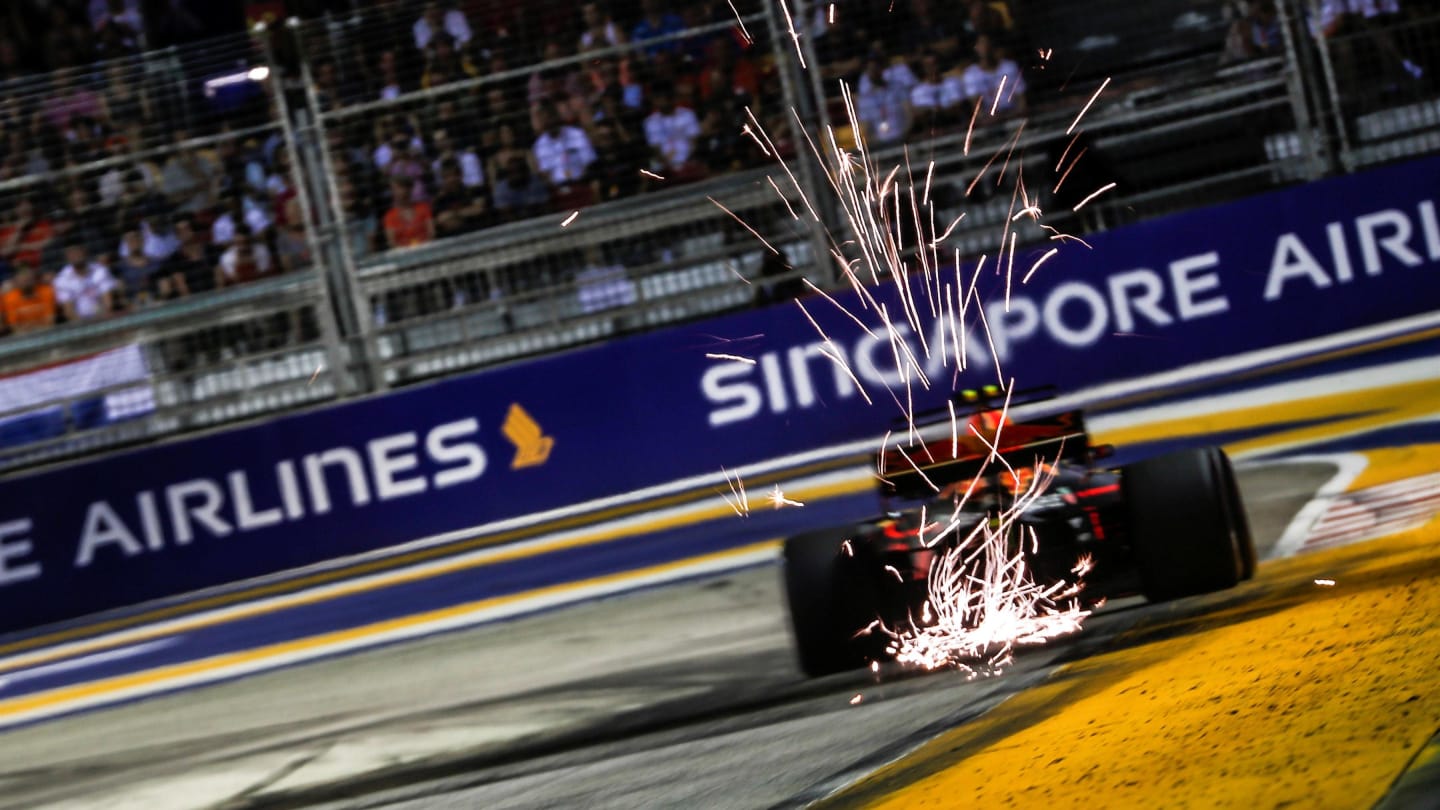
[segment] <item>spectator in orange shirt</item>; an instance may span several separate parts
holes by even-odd
[[[15,264],[26,263],[37,267],[41,260],[41,253],[53,236],[53,229],[49,220],[43,217],[37,217],[33,202],[27,197],[22,197],[16,205],[14,217],[11,222],[0,228],[0,255]]]
[[[407,177],[394,179],[391,184],[393,204],[382,220],[390,248],[403,248],[421,245],[435,239],[435,227],[430,205],[424,202],[417,203],[412,200],[414,181]]]
[[[53,289],[50,285],[40,281],[34,267],[22,261],[12,281],[12,286],[0,299],[0,313],[8,330],[16,335],[50,328],[55,323],[57,307]]]

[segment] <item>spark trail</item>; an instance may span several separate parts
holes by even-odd
[[[799,158],[816,164],[844,235],[832,234],[816,212],[817,207],[752,113],[741,131],[784,168],[785,188],[772,176],[768,182],[795,222],[803,221],[790,201],[797,198],[821,228],[840,281],[849,283],[856,303],[850,307],[807,278],[805,284],[815,296],[861,329],[893,363],[904,398],[887,382],[905,425],[883,441],[875,477],[885,482],[887,447],[902,468],[894,474],[915,474],[937,493],[931,515],[951,510],[949,520],[922,520],[925,547],[937,550],[926,577],[928,598],[920,605],[920,620],[889,627],[880,621],[865,629],[888,637],[888,651],[900,664],[928,669],[954,667],[975,675],[999,672],[1012,660],[1015,649],[1075,632],[1089,613],[1075,600],[1091,562],[1078,560],[1069,580],[1039,583],[1031,573],[1023,547],[1038,541],[1019,524],[1019,517],[1050,484],[1049,466],[1038,462],[1025,479],[999,453],[1013,382],[1006,383],[980,291],[984,257],[969,276],[962,274],[959,247],[954,248],[954,280],[940,272],[964,213],[939,215],[930,191],[936,167],[930,162],[917,186],[907,160],[883,166],[868,149],[849,86],[841,83],[840,90],[855,146],[842,146],[832,127],[815,137],[802,126],[805,147]],[[949,370],[950,394],[967,368],[967,353],[978,334],[1007,396],[996,422],[983,431],[947,397],[949,422],[945,429],[954,458],[973,448],[983,457],[981,472],[957,493],[927,477],[920,459],[933,451],[915,417],[915,395],[937,385],[937,369]],[[1022,172],[1015,171],[1011,208],[990,275],[1002,275],[1007,302],[1019,235],[1010,225],[1028,219],[1060,240],[1075,239],[1044,223],[1038,199],[1025,194]],[[997,464],[1012,481],[1031,484],[977,523],[972,505],[977,483]],[[1017,153],[1023,160],[1023,122],[989,158],[965,190],[967,197],[1003,153],[1004,159],[996,185],[1010,180],[1009,165]],[[848,361],[802,300],[796,303],[824,343],[821,354],[838,364],[868,403],[870,398]],[[978,99],[965,134],[965,154],[984,113]],[[800,505],[782,495],[777,485],[768,498],[775,508]],[[1084,150],[1065,168],[1069,145],[1055,169],[1061,184]],[[1061,250],[1056,246],[1033,263],[1021,284]],[[1070,126],[1072,131],[1109,82],[1101,85]],[[887,287],[898,304],[881,302],[876,296]],[[904,579],[892,566],[886,573]]]

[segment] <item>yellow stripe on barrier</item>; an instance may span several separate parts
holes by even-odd
[[[709,487],[558,519],[542,524],[440,544],[436,546],[307,575],[291,580],[250,587],[118,618],[100,621],[0,645],[0,657],[123,629],[152,623],[205,610],[233,605],[370,574],[539,536],[667,508],[718,496],[709,493],[718,489]],[[864,459],[850,457],[818,462],[793,469],[759,475],[744,481],[753,488],[864,463]]]
[[[833,807],[868,806],[891,808],[952,807],[1366,807],[1374,805],[1440,726],[1440,621],[1440,520],[1387,539],[1266,563],[1256,581],[1232,593],[1171,607],[1173,618],[1147,624],[1114,640],[1114,650],[1062,668],[1040,687],[1019,694],[978,720],[942,735],[828,803]]]
[[[274,659],[281,659],[334,647],[457,618],[483,610],[631,581],[642,581],[664,574],[709,563],[742,558],[759,552],[779,549],[779,541],[771,540],[721,552],[520,593],[491,598],[305,638],[55,689],[0,701],[0,720],[50,710],[63,713],[67,705],[110,696],[121,699],[130,691],[148,689],[152,692],[166,689],[168,684],[212,673],[225,678],[225,671]]]
[[[343,582],[329,586],[322,592],[294,592],[262,602],[236,605],[220,615],[198,615],[169,622],[163,627],[139,627],[112,637],[96,638],[90,645],[83,642],[70,645],[62,652],[40,651],[7,659],[0,668],[0,674],[74,656],[254,617],[466,570],[611,542],[628,536],[661,531],[729,518],[738,519],[730,506],[718,503],[688,513],[652,520],[638,526],[604,529],[561,540],[503,550],[480,559],[460,559],[430,565],[423,569],[401,569],[378,574],[361,581]],[[873,488],[873,481],[866,475],[855,479],[830,484],[799,488],[788,494],[803,501],[820,500],[863,492]]]
[[[1380,386],[1297,400],[1190,416],[1097,432],[1096,441],[1123,446],[1164,439],[1213,434],[1287,423],[1330,418],[1334,420],[1323,424],[1279,431],[1262,437],[1230,443],[1226,448],[1233,453],[1258,450],[1279,445],[1317,441],[1360,430],[1377,428],[1440,412],[1440,386],[1433,379],[1400,385]]]

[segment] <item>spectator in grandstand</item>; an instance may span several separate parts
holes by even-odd
[[[876,53],[867,58],[864,77],[868,82],[864,82],[856,100],[856,116],[866,141],[873,146],[881,146],[895,143],[903,139],[911,126],[911,115],[909,95],[902,87],[891,84],[886,74],[883,58]]]
[[[214,288],[216,277],[215,270],[218,258],[209,240],[203,237],[189,218],[183,217],[174,222],[174,231],[179,245],[177,250],[164,265],[165,271],[159,278],[155,291],[157,299],[164,300],[208,291]]]
[[[469,57],[456,49],[455,41],[450,35],[442,33],[433,38],[430,46],[425,52],[425,66],[421,82],[422,88],[432,88],[442,86],[448,83],[478,76],[479,72]]]
[[[644,148],[637,140],[626,135],[616,121],[602,118],[593,125],[592,129],[597,158],[593,168],[594,199],[601,201],[613,200],[632,195],[640,190],[642,177],[639,170],[645,165],[646,155]]]
[[[556,188],[584,179],[589,168],[596,158],[594,149],[585,132],[577,126],[564,125],[553,104],[543,104],[537,110],[537,129],[540,133],[533,146],[535,162],[543,176]]]
[[[598,2],[592,1],[581,4],[582,30],[578,40],[578,49],[582,52],[589,50],[608,48],[623,44],[627,41],[623,30],[616,24],[608,11]]]
[[[472,30],[464,13],[453,5],[444,9],[439,2],[427,2],[423,8],[421,17],[414,23],[412,30],[416,49],[423,52],[428,48],[435,37],[442,33],[448,33],[461,48],[468,46],[473,36]]]
[[[313,82],[318,103],[322,110],[328,110],[343,106],[345,102],[341,89],[337,65],[334,59],[327,58],[316,59],[312,67]]]
[[[445,158],[438,168],[439,181],[432,205],[436,237],[448,237],[475,230],[484,224],[488,211],[488,202],[482,190],[467,186],[463,181],[463,173],[460,164],[452,158]]]
[[[48,329],[56,323],[57,306],[54,288],[42,279],[33,265],[22,262],[17,267],[15,276],[9,282],[0,297],[0,313],[3,317],[3,325],[11,334],[21,334]]]
[[[0,227],[0,257],[14,265],[22,263],[39,266],[45,246],[52,240],[54,232],[53,225],[47,216],[37,214],[33,199],[22,195],[16,203],[14,213],[9,223]]]
[[[222,211],[214,220],[211,226],[211,241],[218,246],[230,245],[241,230],[246,230],[256,238],[262,238],[271,226],[271,217],[266,205],[248,194],[237,192],[225,196]]]
[[[270,251],[263,243],[255,239],[246,228],[241,227],[237,232],[229,248],[221,254],[218,265],[215,270],[215,287],[222,288],[251,282],[274,274],[276,270]]]
[[[60,265],[58,252],[65,245],[75,242],[83,243],[93,255],[109,254],[115,248],[115,240],[109,225],[113,220],[113,212],[107,211],[97,203],[86,184],[78,182],[71,185],[64,195],[63,205],[50,214],[54,237],[43,252],[40,267],[55,267]]]
[[[677,105],[673,86],[667,83],[659,83],[653,89],[654,110],[645,120],[644,129],[647,142],[653,150],[652,170],[669,178],[680,179],[693,179],[703,173],[702,168],[692,162],[696,141],[701,134],[699,120],[692,109]]]
[[[1262,0],[1258,2],[1232,2],[1226,4],[1225,13],[1231,20],[1221,58],[1222,64],[1242,61],[1276,54],[1283,45],[1276,12],[1273,2]]]
[[[1012,20],[1006,3],[1001,0],[965,0],[966,9],[965,32],[972,44],[979,36],[988,35],[995,42],[1003,42],[1009,34],[1012,26]]]
[[[383,218],[384,230],[389,247],[393,249],[414,247],[432,241],[435,237],[435,223],[430,205],[425,202],[415,202],[414,197],[415,182],[411,178],[397,177],[390,182],[392,205]]]
[[[448,129],[437,128],[432,130],[433,150],[434,158],[431,163],[431,170],[437,178],[441,175],[442,166],[447,162],[452,162],[460,169],[462,185],[467,189],[474,190],[483,188],[485,184],[485,175],[482,161],[473,148],[458,145]]]
[[[711,41],[704,63],[704,68],[699,75],[698,94],[703,103],[707,104],[717,99],[735,99],[739,107],[750,105],[759,95],[759,72],[753,62],[740,54],[732,42],[722,37]]]
[[[644,102],[644,89],[633,80],[632,71],[624,68],[620,60],[614,57],[594,58],[590,63],[589,79],[590,83],[589,102],[597,117],[601,117],[602,97],[611,92],[617,92],[620,101],[626,108],[639,109]]]
[[[89,7],[90,18],[95,34],[95,56],[99,59],[109,59],[119,56],[138,53],[145,47],[144,20],[140,8],[140,0],[91,0]]]
[[[66,247],[67,263],[55,277],[53,283],[56,301],[61,307],[67,321],[73,322],[108,317],[115,309],[114,292],[118,285],[107,267],[102,263],[90,260],[84,244],[75,243]]]
[[[908,60],[902,57],[891,58],[885,48],[883,42],[876,40],[871,45],[865,61],[875,60],[884,65],[883,74],[887,84],[903,92],[908,100],[911,89],[919,82]],[[863,93],[868,90],[872,80],[868,72],[861,75],[858,85],[859,92]]]
[[[957,30],[949,21],[949,15],[937,15],[931,0],[911,0],[907,7],[908,17],[900,27],[900,40],[902,49],[907,53],[932,52],[947,60],[953,59],[961,43]]]
[[[406,84],[403,80],[399,68],[397,52],[393,49],[385,49],[379,53],[374,84],[374,94],[377,99],[388,100],[396,98],[406,91]]]
[[[743,165],[741,136],[738,129],[734,124],[735,118],[732,111],[725,105],[716,104],[708,107],[700,126],[700,134],[696,143],[696,160],[710,174],[720,174],[740,169]]]
[[[497,212],[507,220],[514,220],[539,215],[545,211],[550,201],[550,189],[538,173],[532,171],[530,162],[523,157],[513,155],[500,165],[493,192],[493,203]]]
[[[1007,117],[1022,114],[1026,111],[1026,84],[1019,66],[987,35],[981,35],[976,39],[974,49],[976,61],[967,67],[962,76],[964,97],[971,100],[978,99],[986,112],[993,109],[998,117]]]
[[[964,98],[960,86],[942,73],[938,55],[926,52],[921,58],[921,70],[918,82],[910,90],[909,104],[912,115],[912,124],[918,133],[928,133],[955,120]]]
[[[214,207],[217,201],[220,187],[221,169],[211,151],[199,148],[188,142],[190,138],[188,130],[180,129],[175,132],[173,141],[175,150],[166,162],[162,171],[162,191],[176,209],[182,212],[194,214]]]
[[[556,40],[546,44],[544,55],[545,60],[540,69],[531,74],[527,89],[527,96],[531,105],[532,125],[536,131],[544,131],[538,117],[539,108],[547,104],[554,107],[563,122],[567,124],[581,124],[589,119],[590,113],[586,91],[585,77],[578,64],[572,63],[555,64],[568,57]]]
[[[167,211],[158,211],[139,220],[138,226],[142,236],[142,250],[147,256],[160,261],[166,261],[180,248],[181,240],[175,229],[175,220],[185,218],[183,214],[177,215]],[[121,259],[128,255],[128,249],[123,242],[118,246]]]
[[[168,263],[145,256],[143,249],[143,236],[137,228],[124,233],[123,242],[127,247],[126,255],[116,264],[116,273],[120,298],[123,303],[123,308],[133,310],[147,307],[155,298],[155,290],[162,270]]]
[[[373,161],[376,169],[385,174],[390,172],[392,162],[417,150],[423,153],[424,143],[410,122],[396,117],[387,117],[376,124],[376,131],[378,144],[373,153]]]
[[[436,103],[433,113],[428,117],[424,131],[430,133],[433,140],[434,133],[444,130],[457,148],[472,146],[479,140],[480,124],[467,98],[463,109],[455,98],[446,98]]]
[[[497,127],[496,146],[490,158],[488,177],[498,178],[513,159],[518,158],[526,162],[531,174],[539,175],[539,171],[533,151],[523,148],[516,123],[502,123]]]
[[[633,28],[631,34],[631,39],[638,43],[680,32],[685,29],[683,19],[662,4],[660,0],[641,0],[641,18]],[[644,53],[652,59],[662,53],[672,53],[679,50],[679,42],[673,41],[652,44],[644,49]]]

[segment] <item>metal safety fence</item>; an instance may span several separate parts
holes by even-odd
[[[830,249],[851,236],[822,172],[832,148],[865,145],[878,164],[921,173],[950,247],[969,259],[1054,235],[1016,217],[1017,206],[1041,209],[1049,226],[1076,235],[1436,150],[1440,17],[1392,0],[1094,1],[1076,8],[1033,0],[972,0],[963,4],[835,2],[449,4],[406,0],[277,25],[191,49],[170,49],[11,83],[0,102],[6,137],[0,168],[0,243],[8,336],[0,340],[0,472],[382,390],[783,298],[839,281]]]

